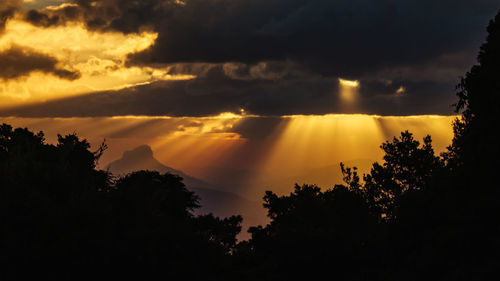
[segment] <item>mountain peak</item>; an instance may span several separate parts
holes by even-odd
[[[180,175],[180,176],[185,177],[186,175],[180,171],[174,169],[166,166],[159,162],[153,155],[153,151],[149,145],[142,145],[137,147],[130,150],[124,152],[121,158],[109,164],[107,168],[114,174],[126,174],[134,171],[145,170],[151,170],[158,171],[162,173],[166,173],[167,172]]]
[[[194,191],[200,196],[202,208],[196,211],[200,214],[214,213],[217,216],[227,217],[236,214],[240,214],[245,217],[244,228],[254,225],[265,224],[267,221],[264,210],[259,203],[247,199],[231,192],[223,191],[218,187],[188,175],[179,170],[164,165],[154,158],[152,148],[147,145],[142,145],[124,152],[121,158],[109,164],[108,167],[109,171],[116,175],[122,175],[141,170],[148,170],[157,171],[161,173],[169,173],[176,174],[182,177],[184,183],[189,190]],[[248,233],[241,233],[240,238],[249,239]]]
[[[122,160],[123,159],[141,159],[154,158],[153,156],[153,152],[150,146],[148,145],[141,145],[131,150],[123,152]]]

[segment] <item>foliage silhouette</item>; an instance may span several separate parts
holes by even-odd
[[[456,105],[456,111],[463,114],[454,122],[454,130],[455,134],[452,144],[443,156],[450,171],[447,187],[453,187],[454,207],[453,220],[462,225],[471,227],[467,230],[461,229],[467,237],[461,237],[464,247],[462,261],[468,267],[464,275],[471,275],[473,271],[482,273],[496,271],[494,264],[498,264],[500,260],[500,230],[498,226],[498,216],[500,212],[500,189],[495,176],[500,155],[500,148],[498,138],[498,126],[500,119],[498,108],[500,87],[500,13],[489,23],[487,41],[481,46],[478,58],[478,64],[473,66],[457,87],[459,100]]]
[[[365,183],[363,189],[363,193],[372,209],[379,217],[386,219],[394,219],[397,215],[398,209],[401,199],[405,194],[429,188],[434,177],[443,167],[442,162],[434,153],[430,136],[426,136],[423,140],[423,144],[420,148],[420,143],[414,139],[412,134],[407,131],[401,133],[400,138],[394,138],[392,142],[385,142],[381,147],[384,153],[384,164],[374,163],[370,173],[363,177]]]
[[[133,277],[147,279],[161,272],[164,278],[198,280],[219,278],[229,264],[229,255],[236,242],[236,235],[240,232],[242,219],[238,216],[222,219],[209,215],[195,217],[191,211],[199,207],[197,196],[186,189],[180,176],[147,171],[138,171],[117,179],[104,171],[96,170],[96,164],[105,147],[103,143],[96,152],[91,152],[89,142],[80,139],[75,135],[59,136],[57,145],[45,144],[43,133],[33,133],[26,129],[14,129],[4,123],[0,128],[0,249],[0,261],[7,269],[3,275],[8,279],[27,279],[32,272],[37,278],[50,277],[54,279],[95,280]]]
[[[368,206],[363,198],[357,194],[348,190],[345,186],[338,185],[329,190],[322,192],[319,187],[312,185],[295,186],[294,192],[287,196],[279,196],[269,191],[264,198],[264,205],[268,210],[268,215],[271,219],[271,223],[264,227],[254,227],[250,229],[252,237],[248,244],[242,244],[237,250],[236,258],[246,255],[250,255],[251,264],[259,264],[254,272],[245,274],[249,281],[257,278],[265,280],[288,280],[298,278],[317,278],[334,274],[338,279],[362,280],[367,271],[356,271],[359,266],[366,266],[365,270],[371,271],[373,265],[369,264],[371,250],[367,250],[367,244],[373,245],[370,241],[375,239],[374,234],[377,228],[377,219],[369,213]],[[333,266],[336,273],[331,272]]]

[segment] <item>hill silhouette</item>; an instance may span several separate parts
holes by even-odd
[[[130,150],[124,152],[121,158],[110,163],[106,168],[115,175],[124,175],[135,171],[146,170],[157,171],[161,173],[171,173],[182,177],[187,189],[196,193],[200,198],[200,208],[195,210],[195,214],[205,214],[212,213],[216,216],[224,217],[228,217],[235,214],[240,214],[244,219],[242,225],[243,232],[238,236],[241,239],[247,239],[250,235],[245,231],[251,226],[265,224],[267,223],[266,213],[261,203],[250,200],[244,197],[231,192],[221,190],[222,188],[191,176],[181,171],[163,164],[156,159],[150,146],[146,145],[142,145]]]
[[[139,170],[143,169],[157,171],[163,173],[170,173],[178,175],[182,177],[186,186],[193,188],[214,188],[214,186],[197,178],[190,176],[179,170],[164,165],[154,158],[153,152],[150,146],[146,145],[142,145],[130,150],[124,152],[121,158],[110,163],[106,168],[114,174],[119,175],[127,174]]]

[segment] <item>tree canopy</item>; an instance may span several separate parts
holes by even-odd
[[[199,207],[198,198],[193,192],[187,190],[179,176],[151,171],[138,171],[116,179],[106,171],[96,170],[96,165],[105,148],[104,143],[95,151],[90,151],[90,144],[85,140],[80,140],[76,135],[60,136],[56,145],[46,144],[42,131],[37,133],[3,124],[0,129],[0,262],[7,267],[4,275],[9,279],[25,279],[29,277],[51,277],[57,279],[96,280],[112,278],[148,278],[161,271],[166,278],[197,280],[214,278],[227,267],[229,255],[236,242],[236,236],[241,230],[241,216],[220,219],[212,215],[198,216],[193,215],[193,210]]]

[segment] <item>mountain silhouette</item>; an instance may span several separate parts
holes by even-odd
[[[181,171],[164,165],[154,158],[152,149],[147,145],[141,145],[129,151],[124,151],[122,158],[110,163],[107,167],[113,174],[118,175],[128,174],[128,173],[139,170],[148,170],[157,171],[161,173],[171,173],[183,177],[185,185],[189,188],[214,188],[212,185],[196,178],[190,176]]]
[[[171,173],[181,176],[184,180],[186,188],[196,193],[200,198],[201,208],[196,210],[195,214],[203,214],[212,213],[217,216],[222,217],[229,217],[235,214],[240,214],[244,217],[242,232],[238,238],[243,239],[250,238],[246,231],[249,226],[259,225],[263,225],[267,223],[267,219],[265,210],[260,203],[253,201],[231,192],[225,191],[224,188],[220,188],[216,185],[204,181],[188,175],[182,171],[166,166],[154,158],[154,154],[151,148],[147,145],[142,145],[131,150],[124,152],[122,158],[111,162],[106,168],[115,175],[123,175],[134,171],[145,170],[157,171],[161,173]]]

